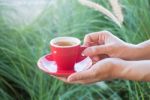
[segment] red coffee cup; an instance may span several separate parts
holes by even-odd
[[[75,72],[74,70],[74,66],[76,62],[78,62],[79,59],[82,59],[86,57],[81,56],[82,51],[87,47],[81,47],[81,41],[79,39],[72,37],[58,37],[53,39],[50,42],[50,46],[53,58],[57,65],[57,72],[66,72],[71,73]],[[59,43],[63,41],[64,43],[64,41],[68,43],[73,43],[72,45],[64,46],[61,45],[61,46],[56,43],[60,42]]]

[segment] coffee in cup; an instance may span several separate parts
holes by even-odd
[[[55,45],[62,46],[72,46],[76,44],[75,42],[64,41],[61,41],[54,43]]]

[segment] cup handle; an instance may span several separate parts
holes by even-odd
[[[53,60],[53,56],[52,53],[50,53],[46,55],[45,58],[50,61]]]
[[[82,53],[87,47],[85,46],[80,46],[79,52],[78,55],[77,62],[79,62],[86,58],[86,56],[83,56]]]

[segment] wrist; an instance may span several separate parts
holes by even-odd
[[[148,41],[146,41],[146,42],[138,44],[137,46],[138,48],[138,53],[139,53],[137,57],[139,61],[140,60],[146,60],[150,59],[150,42]],[[148,43],[147,44],[147,42],[148,42]]]
[[[142,53],[141,54],[142,48],[140,45],[136,45],[127,43],[125,44],[126,46],[125,52],[126,56],[125,59],[130,60],[136,60],[140,59],[140,57]]]
[[[120,62],[121,63],[117,65],[117,69],[119,69],[118,72],[115,73],[117,73],[116,76],[118,79],[128,79],[128,74],[129,74],[131,70],[129,66],[130,64],[130,62],[128,61],[122,60],[124,61]]]
[[[120,79],[132,80],[137,81],[150,81],[150,80],[149,76],[150,78],[150,74],[149,71],[150,73],[149,68],[150,70],[149,66],[150,64],[149,60],[143,60],[139,61],[124,61],[121,67],[120,66],[121,71],[120,69],[119,72],[117,74],[117,78]]]
[[[128,61],[126,61],[121,59],[115,58],[116,60],[112,62],[113,69],[112,72],[111,76],[114,78],[118,79],[122,78],[125,74],[125,72],[123,72],[128,65]]]

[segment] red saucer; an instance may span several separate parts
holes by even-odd
[[[73,73],[74,73],[74,71],[69,71],[57,72],[57,66],[55,61],[53,60],[52,55],[53,54],[49,54],[47,55],[46,55],[40,58],[37,63],[39,68],[43,71],[51,75],[60,76],[68,76]],[[75,72],[77,72],[83,71],[89,69],[92,64],[92,59],[91,61],[90,57],[85,57],[81,56],[77,61],[79,61],[75,64],[74,68]]]

